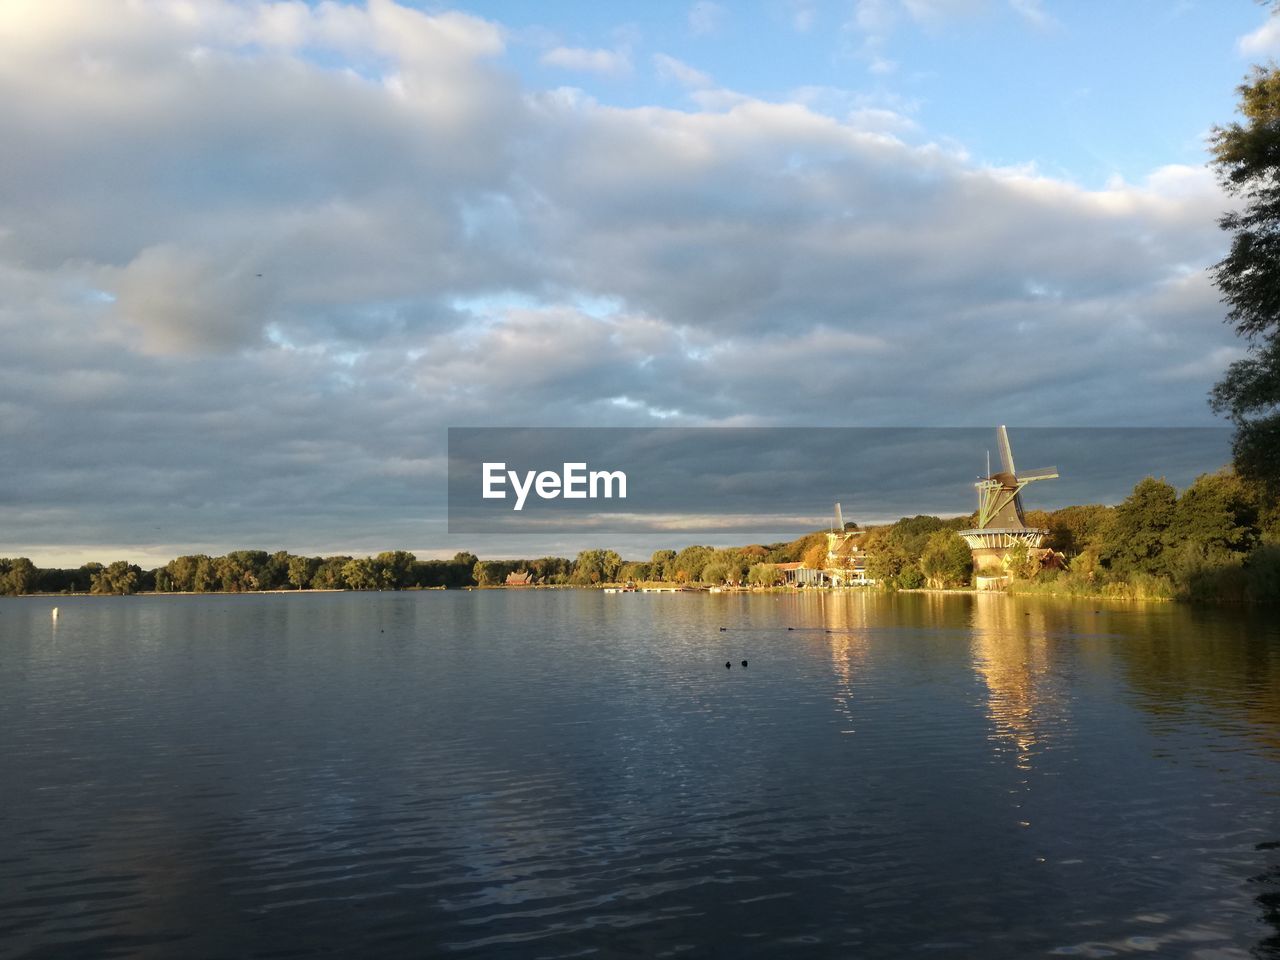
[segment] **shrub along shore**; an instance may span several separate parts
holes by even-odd
[[[37,568],[28,558],[0,559],[0,594],[97,594],[251,592],[295,590],[390,590],[502,586],[513,573],[530,585],[596,587],[622,583],[773,588],[784,582],[777,564],[800,562],[811,568],[827,567],[827,531],[814,531],[789,542],[722,548],[698,545],[657,551],[647,560],[625,560],[614,550],[584,550],[576,558],[484,559],[462,551],[449,560],[421,560],[407,551],[390,551],[371,556],[302,556],[283,551],[237,550],[221,556],[185,555],[150,571],[124,560],[69,569]],[[1023,552],[1010,555],[1011,592],[1021,594],[1205,601],[1280,602],[1280,507],[1259,488],[1226,471],[1201,476],[1181,493],[1162,479],[1147,477],[1118,506],[1088,505],[1026,514],[1027,525],[1049,530],[1046,544],[1064,562],[1057,568]],[[972,566],[967,546],[957,532],[977,523],[974,515],[946,519],[922,514],[859,532],[866,573],[879,589],[964,589],[971,584]]]

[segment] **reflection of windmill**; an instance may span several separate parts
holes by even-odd
[[[1055,467],[1022,472],[1016,470],[1006,429],[1002,424],[996,432],[1002,469],[975,483],[979,497],[978,522],[976,528],[960,532],[973,550],[975,567],[979,572],[1002,566],[1006,551],[1017,543],[1023,543],[1030,549],[1039,548],[1048,532],[1046,529],[1026,527],[1020,491],[1028,484],[1039,480],[1052,479],[1060,475]]]

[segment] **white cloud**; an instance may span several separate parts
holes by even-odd
[[[1057,26],[1059,22],[1043,8],[1043,0],[1009,0],[1010,7],[1029,24],[1039,29],[1045,29]]]
[[[891,110],[872,107],[858,107],[848,114],[848,124],[858,129],[876,131],[898,135],[913,133],[919,130],[919,126],[910,118]]]
[[[790,0],[792,26],[798,33],[807,33],[814,25],[817,12],[814,3],[809,0]]]
[[[1255,30],[1239,38],[1237,45],[1240,53],[1245,56],[1252,57],[1272,56],[1280,52],[1280,18],[1273,13]]]
[[[712,79],[706,74],[671,56],[661,53],[655,53],[653,57],[653,62],[658,75],[663,78],[673,80],[686,88],[699,89],[715,86]]]
[[[890,31],[898,20],[898,6],[891,0],[857,0],[854,10],[852,24],[859,30],[869,34],[881,35]]]
[[[987,9],[989,5],[989,0],[901,0],[902,5],[912,19],[919,23],[934,23],[957,17],[969,16]]]
[[[701,36],[714,34],[721,28],[727,14],[726,10],[722,5],[711,0],[698,0],[690,7],[687,18],[690,30],[694,35]]]
[[[623,74],[631,70],[630,54],[624,50],[572,48],[560,46],[547,51],[540,59],[543,64],[565,69],[611,75]]]

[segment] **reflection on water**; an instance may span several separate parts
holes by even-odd
[[[974,668],[989,690],[987,710],[994,727],[993,741],[999,751],[1001,742],[1010,744],[1016,752],[1016,767],[1022,771],[1029,771],[1036,743],[1052,725],[1043,714],[1054,711],[1053,721],[1062,722],[1061,710],[1053,710],[1055,703],[1047,651],[1048,638],[1043,610],[1023,610],[999,596],[980,595],[974,597],[972,612],[972,644]]]
[[[554,957],[571,955],[897,957],[921,952],[960,957],[1090,956],[1275,957],[1280,939],[1280,637],[1272,617],[1251,612],[929,594],[635,595],[544,591],[255,597],[60,598],[56,624],[44,599],[0,602],[0,953],[16,956],[264,956],[297,953]]]

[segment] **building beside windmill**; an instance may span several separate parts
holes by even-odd
[[[788,585],[807,587],[838,587],[874,584],[866,575],[866,556],[861,544],[863,533],[855,523],[845,523],[840,504],[835,503],[834,523],[826,535],[826,554],[824,559],[815,563],[801,561],[775,564],[775,568]]]
[[[959,532],[972,550],[975,580],[979,587],[997,585],[1006,581],[1010,552],[1019,544],[1024,544],[1030,556],[1048,552],[1042,549],[1049,530],[1026,526],[1021,492],[1029,483],[1057,478],[1059,474],[1056,467],[1020,472],[1016,469],[1006,428],[1002,425],[996,430],[1001,469],[976,482],[979,503],[977,527]]]
[[[829,581],[836,586],[865,585],[874,582],[867,578],[865,570],[865,554],[861,545],[863,533],[854,523],[846,524],[843,517],[841,505],[838,501],[835,505],[835,522],[831,531],[827,533],[827,552],[825,573]]]

